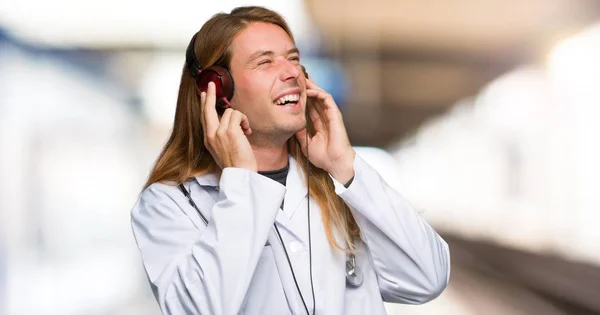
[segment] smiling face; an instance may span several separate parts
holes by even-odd
[[[306,124],[305,114],[306,100],[306,80],[300,67],[299,53],[294,43],[285,31],[277,25],[259,22],[252,22],[241,32],[234,39],[231,46],[231,56],[230,69],[235,85],[235,91],[231,103],[233,108],[242,112],[248,117],[253,132],[252,138],[276,139],[285,141],[296,133],[304,128]]]

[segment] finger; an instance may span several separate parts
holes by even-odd
[[[206,117],[204,109],[205,108],[206,94],[205,92],[201,92],[200,95],[200,109],[202,113],[201,118],[201,125],[203,132],[203,133],[206,137]]]
[[[234,109],[228,108],[227,108],[222,115],[217,129],[216,132],[219,135],[223,135],[227,132],[226,131],[229,126],[229,124],[233,110]]]
[[[321,108],[319,109],[324,110],[328,110],[339,111],[338,107],[333,98],[330,94],[322,90],[316,90],[312,89],[306,91],[307,95],[307,97],[319,100],[318,104],[319,104]]]
[[[206,132],[210,134],[215,132],[218,128],[219,124],[219,118],[215,108],[216,104],[216,97],[215,86],[214,82],[209,82],[208,87],[205,98],[205,103],[203,107],[203,113],[205,117],[206,128]]]
[[[229,122],[229,128],[241,128],[244,134],[246,135],[250,135],[252,131],[251,130],[249,121],[246,115],[238,111],[234,111]]]
[[[242,119],[241,124],[242,130],[243,130],[245,135],[249,135],[252,133],[252,129],[251,128],[250,123],[246,115],[242,114]]]
[[[309,116],[312,122],[315,131],[318,131],[325,130],[324,125],[323,119],[322,118],[322,114],[318,109],[318,108],[313,105],[312,106],[313,101],[312,103],[311,101],[311,106],[308,106],[309,114]]]
[[[330,97],[331,97],[331,95],[323,90],[321,89],[307,89],[306,92],[308,97],[321,99],[324,100]]]

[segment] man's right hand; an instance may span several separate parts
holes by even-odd
[[[204,145],[212,155],[218,165],[223,169],[227,167],[231,167],[244,168],[253,171],[257,171],[257,163],[251,146],[247,138],[252,132],[248,118],[241,112],[231,108],[227,108],[220,119],[215,108],[216,100],[215,86],[213,82],[209,82],[207,91],[201,93],[202,126],[204,137]]]

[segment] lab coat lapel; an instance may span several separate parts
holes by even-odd
[[[276,219],[276,223],[290,234],[296,238],[302,239],[300,231],[298,228],[298,222],[293,223],[292,217],[297,210],[304,199],[307,195],[307,190],[303,180],[304,176],[300,167],[290,155],[289,160],[289,169],[286,181],[286,190],[283,209],[277,213]]]
[[[290,220],[298,208],[299,204],[303,201],[306,196],[308,191],[305,182],[305,177],[302,170],[292,156],[290,154],[289,161],[289,169],[288,174],[286,180],[286,189],[283,211],[289,220]]]

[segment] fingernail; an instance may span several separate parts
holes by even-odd
[[[214,86],[215,85],[213,81],[210,81],[208,84],[209,88],[212,84],[213,88]]]

